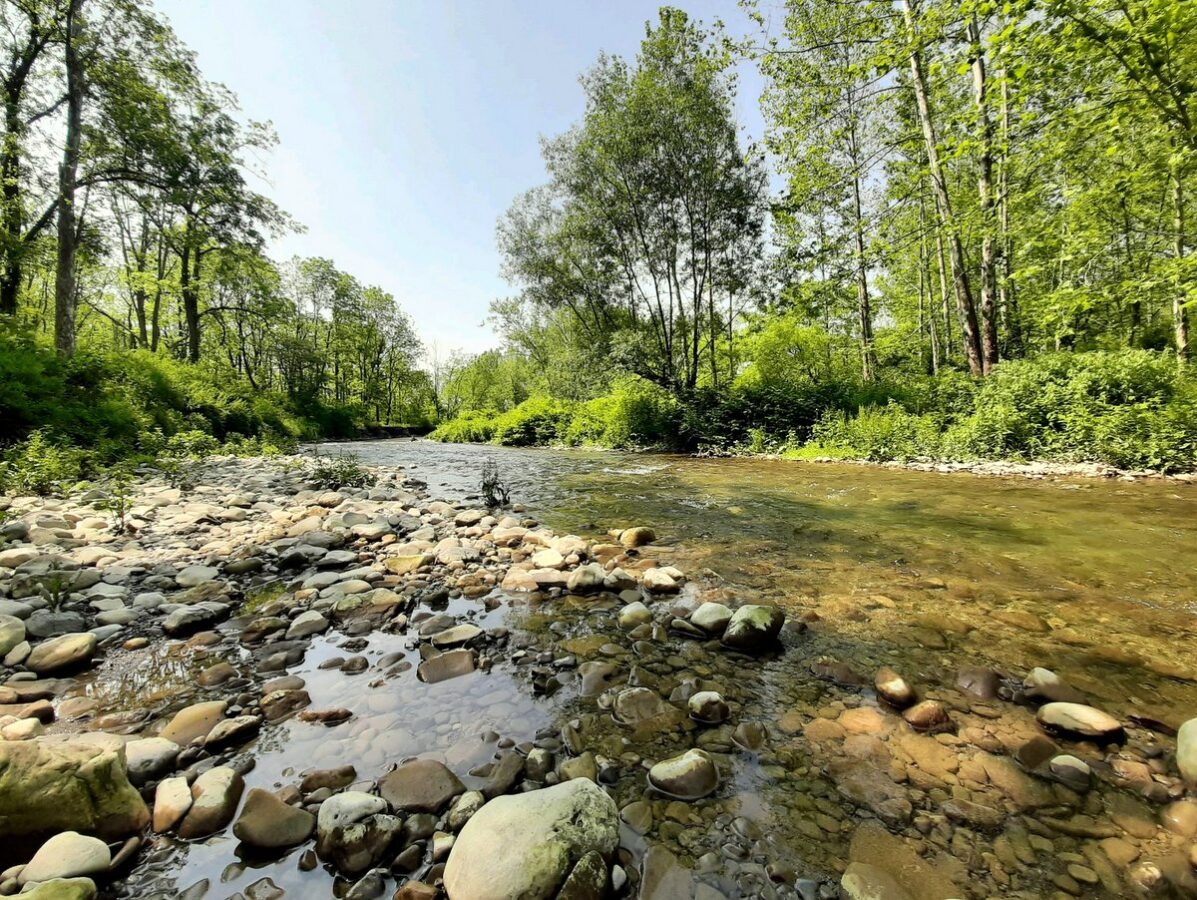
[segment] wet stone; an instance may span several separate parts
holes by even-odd
[[[649,770],[648,779],[653,788],[668,796],[683,800],[695,800],[707,796],[717,790],[719,785],[719,775],[713,759],[707,752],[699,749],[691,749],[680,755],[658,762]]]
[[[401,811],[434,813],[445,806],[452,798],[464,792],[465,787],[452,771],[439,761],[428,759],[419,759],[404,764],[382,778],[379,784],[380,795],[394,808]]]

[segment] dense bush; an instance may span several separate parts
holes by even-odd
[[[432,436],[442,440],[522,444],[588,444],[611,447],[711,448],[744,452],[783,452],[792,456],[829,455],[877,460],[924,458],[961,460],[1006,459],[1101,462],[1120,467],[1172,471],[1197,469],[1197,382],[1178,371],[1173,355],[1143,350],[1054,354],[1004,362],[987,378],[977,380],[955,370],[865,382],[845,371],[821,381],[779,368],[752,370],[727,389],[700,389],[685,404],[639,378],[615,379],[609,394],[577,404],[534,397],[504,414],[468,413],[441,425]]]
[[[299,408],[285,395],[256,389],[229,367],[210,362],[192,365],[146,351],[96,353],[83,351],[66,360],[21,332],[0,332],[0,445],[12,445],[40,428],[51,443],[84,447],[106,461],[137,452],[158,453],[160,439],[194,432],[205,436],[178,439],[220,444],[232,437],[265,437],[281,447],[298,438],[347,437],[356,433],[364,417],[360,409],[309,403]]]
[[[33,494],[45,496],[62,492],[82,479],[92,468],[92,457],[85,451],[56,442],[40,429],[32,433],[27,440],[8,449],[0,460],[0,491],[18,494]]]
[[[512,446],[529,446],[548,445],[561,442],[561,436],[572,416],[573,404],[545,397],[532,397],[495,418],[492,441],[497,444]]]
[[[906,406],[864,407],[857,414],[827,413],[814,430],[811,451],[872,459],[899,459],[920,456],[948,459],[1006,459],[1099,462],[1126,468],[1148,468],[1169,471],[1193,469],[1197,463],[1197,383],[1179,372],[1172,356],[1139,350],[1060,354],[1001,363],[991,376],[971,386],[961,385],[959,376],[944,376],[942,397],[915,390]]]
[[[492,440],[495,430],[495,413],[479,411],[468,411],[455,418],[443,422],[429,434],[431,439],[452,443],[485,443]]]
[[[812,445],[828,452],[877,461],[937,455],[942,437],[942,421],[932,414],[918,414],[909,412],[895,402],[882,407],[871,406],[863,408],[854,415],[839,412],[829,413],[813,428]]]
[[[678,402],[663,390],[637,377],[624,377],[613,382],[611,393],[578,405],[561,435],[562,442],[571,445],[589,444],[606,447],[670,447],[676,445],[682,420],[682,409]]]
[[[339,490],[346,487],[361,488],[372,486],[376,479],[369,471],[361,466],[357,457],[352,454],[344,454],[334,457],[318,457],[312,465],[310,472],[311,480],[319,486],[329,490]]]

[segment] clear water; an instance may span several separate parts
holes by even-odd
[[[374,666],[385,654],[401,653],[414,664],[418,654],[404,636],[374,634],[364,652],[373,666],[357,676],[318,669],[320,662],[338,651],[336,634],[317,639],[295,673],[305,678],[315,708],[347,706],[355,717],[333,729],[294,721],[268,728],[246,751],[256,760],[246,784],[270,788],[296,782],[302,770],[353,763],[363,779],[410,755],[437,755],[474,787],[467,770],[492,758],[497,735],[519,744],[570,722],[579,723],[586,747],[622,764],[612,791],[621,806],[644,796],[644,763],[698,744],[717,753],[726,782],[715,796],[683,808],[659,802],[649,835],[623,834],[635,862],[650,843],[664,843],[728,896],[762,896],[754,862],[790,865],[798,874],[834,880],[861,813],[839,797],[801,737],[776,730],[787,712],[808,719],[826,708],[856,705],[861,692],[816,679],[809,663],[828,656],[870,679],[879,665],[894,665],[923,691],[948,695],[960,666],[989,665],[1019,677],[1034,665],[1050,667],[1115,715],[1141,714],[1176,723],[1197,711],[1193,565],[1197,541],[1197,489],[1160,482],[1028,481],[766,460],[701,460],[677,456],[459,446],[400,440],[326,445],[321,453],[353,452],[365,463],[405,466],[427,483],[431,496],[454,500],[473,495],[483,460],[492,459],[529,513],[555,529],[598,538],[610,527],[649,524],[660,536],[651,553],[691,574],[704,598],[767,599],[810,621],[807,633],[787,636],[785,654],[750,664],[683,640],[636,648],[613,625],[613,603],[566,600],[534,606],[519,597],[495,608],[481,600],[453,600],[449,611],[486,625],[503,624],[536,649],[616,662],[621,678],[657,688],[665,695],[689,678],[720,688],[733,706],[733,722],[760,722],[771,732],[761,753],[739,752],[730,742],[730,728],[632,735],[572,682],[548,699],[534,693],[525,669],[501,658],[492,669],[431,686],[417,681],[414,668]],[[126,888],[134,897],[167,879],[180,890],[208,878],[208,897],[226,898],[267,876],[293,896],[331,896],[331,875],[297,870],[298,850],[278,859],[237,861],[232,833],[185,847],[168,841],[141,865]],[[152,690],[190,703],[189,667],[160,646],[111,661],[87,689],[114,711]],[[958,873],[947,853],[938,855],[943,870]]]

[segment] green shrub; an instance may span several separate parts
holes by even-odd
[[[511,446],[543,446],[562,442],[562,433],[569,422],[572,412],[572,404],[546,397],[533,397],[494,418],[494,432],[491,440],[497,444]]]
[[[196,429],[179,432],[169,437],[166,441],[164,450],[165,455],[185,459],[201,459],[216,453],[220,446],[219,441],[209,433]]]
[[[375,484],[375,477],[360,465],[358,458],[352,454],[345,454],[335,457],[317,457],[309,473],[312,479],[318,486],[331,490],[338,490],[345,487],[362,488]]]
[[[883,407],[865,407],[854,416],[843,413],[832,413],[815,425],[811,443],[840,455],[845,455],[877,461],[937,455],[943,425],[939,418],[931,414],[913,414],[893,402]]]
[[[560,440],[569,445],[590,444],[613,448],[635,448],[676,446],[681,420],[681,407],[675,399],[658,387],[636,376],[625,376],[614,381],[608,394],[575,406],[569,420],[560,433]]]
[[[43,430],[36,430],[24,441],[10,448],[4,455],[0,467],[0,491],[11,494],[35,494],[41,496],[62,493],[80,481],[92,468],[92,459],[87,452],[53,439]]]
[[[883,460],[921,456],[952,460],[999,459],[1099,462],[1119,467],[1180,471],[1197,467],[1197,383],[1178,371],[1172,355],[1139,350],[1111,352],[1064,353],[1004,362],[985,380],[964,382],[959,374],[943,373],[937,379],[912,379],[903,404],[893,400],[884,407],[863,407],[857,414],[828,411],[813,430],[811,452]]]
[[[0,325],[0,446],[16,444],[41,427],[59,443],[88,447],[102,464],[136,453],[155,455],[168,451],[167,442],[179,433],[198,432],[219,443],[230,439],[267,437],[270,444],[282,449],[300,438],[351,437],[358,433],[366,415],[359,407],[309,402],[302,404],[280,393],[257,389],[227,364],[212,360],[191,364],[147,351],[80,352],[70,358],[62,358],[27,333]],[[213,452],[209,441],[191,434],[181,439],[183,453]]]
[[[468,411],[450,420],[443,422],[430,433],[429,437],[434,440],[452,443],[486,443],[491,441],[495,432],[495,414],[481,411]]]

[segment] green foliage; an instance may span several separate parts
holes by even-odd
[[[331,490],[338,490],[345,487],[360,488],[372,486],[375,482],[375,477],[367,470],[361,466],[357,457],[352,454],[342,454],[335,457],[317,457],[310,471],[311,480],[319,486]]]
[[[111,513],[113,523],[113,533],[122,535],[128,529],[127,516],[133,501],[133,479],[127,467],[117,467],[110,475],[103,486],[104,496],[94,503],[95,509]]]
[[[670,394],[642,379],[626,375],[614,380],[611,393],[580,403],[539,396],[531,398],[503,413],[468,412],[441,424],[430,436],[435,440],[463,443],[492,443],[512,446],[585,445],[619,448],[675,447],[683,417],[682,406]]]
[[[40,429],[31,433],[27,440],[8,449],[0,462],[0,491],[12,495],[29,494],[44,496],[62,493],[78,482],[93,468],[94,462],[90,454],[54,438],[45,430]]]
[[[492,441],[497,444],[511,446],[541,446],[562,442],[562,433],[571,418],[573,404],[545,397],[533,397],[495,418]]]
[[[610,393],[579,405],[561,434],[561,440],[568,445],[590,444],[598,446],[623,448],[670,447],[675,445],[682,416],[680,404],[664,390],[640,378],[625,376],[615,380]]]
[[[864,407],[855,415],[838,412],[830,414],[820,421],[813,430],[812,445],[833,455],[848,455],[875,461],[908,459],[920,456],[936,456],[942,433],[942,422],[931,414],[912,414],[895,402],[882,407]]]
[[[437,428],[430,433],[429,437],[434,440],[450,443],[489,443],[495,434],[495,414],[476,410],[472,410],[463,413],[457,417],[441,423]]]
[[[198,458],[223,450],[230,453],[288,452],[300,438],[347,437],[357,434],[364,415],[359,407],[326,405],[315,401],[301,408],[285,395],[255,390],[249,382],[226,367],[213,363],[188,364],[146,351],[116,352],[81,352],[65,360],[24,333],[0,333],[0,445],[16,443],[40,429],[42,438],[58,447],[87,447],[100,465],[137,453]]]
[[[1179,471],[1197,468],[1197,383],[1179,372],[1169,355],[1137,350],[1053,355],[1002,363],[989,378],[966,390],[953,375],[941,379],[944,389],[940,397],[927,396],[927,383],[909,394],[912,402],[863,407],[858,413],[830,412],[815,426],[808,453],[886,460],[919,457],[962,460],[1014,459],[1104,463],[1119,467]]]

